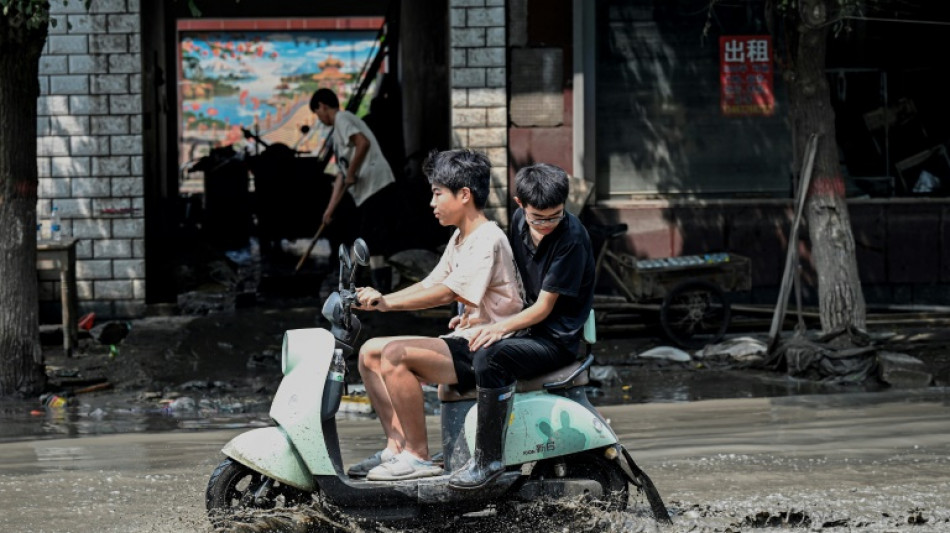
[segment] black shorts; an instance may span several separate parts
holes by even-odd
[[[473,366],[473,353],[469,349],[469,341],[461,337],[443,337],[442,339],[447,345],[451,355],[458,382],[455,387],[460,393],[464,393],[475,388],[476,382],[476,378]]]
[[[556,370],[570,364],[577,359],[577,355],[557,342],[541,336],[523,335],[502,339],[487,347],[479,350],[472,356],[472,364],[478,386],[491,389],[509,386],[517,380],[531,379]]]

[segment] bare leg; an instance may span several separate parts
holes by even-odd
[[[382,377],[381,366],[381,355],[385,346],[395,340],[405,340],[419,337],[383,337],[370,339],[366,341],[360,350],[358,368],[368,396],[379,419],[387,439],[386,447],[396,453],[403,449],[405,441],[404,434],[399,419],[395,417],[392,402]]]
[[[385,387],[389,394],[395,418],[399,420],[404,435],[404,449],[425,460],[429,460],[429,454],[424,412],[424,399],[420,383],[420,379],[430,382],[453,384],[457,382],[453,361],[447,345],[443,340],[430,338],[392,341],[383,347],[381,366]]]

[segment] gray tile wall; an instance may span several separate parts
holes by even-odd
[[[507,220],[507,198],[508,190],[506,55],[505,0],[450,0],[451,52],[452,128],[454,145],[485,152],[493,164],[493,183],[486,212],[490,218],[504,224]]]
[[[51,0],[51,16],[58,22],[51,28],[40,66],[41,95],[37,105],[39,190],[38,217],[48,219],[54,202],[59,208],[65,233],[77,238],[77,281],[81,312],[95,311],[101,317],[131,317],[145,314],[144,227],[141,116],[140,0],[93,0],[88,12],[80,0]],[[58,300],[58,282],[42,280],[40,296]]]

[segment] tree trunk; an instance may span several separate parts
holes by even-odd
[[[46,379],[39,340],[36,260],[37,146],[36,110],[39,93],[39,60],[47,35],[47,27],[31,30],[11,22],[11,16],[0,15],[0,229],[0,360],[0,396],[35,395],[44,390]]]
[[[796,149],[796,168],[802,168],[802,150],[810,134],[818,132],[820,136],[811,185],[806,199],[806,214],[814,265],[817,272],[820,318],[823,332],[830,333],[850,326],[864,331],[866,323],[866,308],[856,262],[854,239],[845,198],[845,186],[839,168],[834,117],[825,70],[825,61],[829,32],[827,22],[829,4],[836,5],[833,0],[803,0],[800,4],[797,41],[793,46],[792,79],[790,85],[790,98],[794,145]]]

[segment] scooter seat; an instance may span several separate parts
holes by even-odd
[[[516,385],[516,392],[520,393],[541,390],[545,388],[545,384],[563,382],[576,373],[575,377],[557,388],[567,388],[587,385],[589,381],[589,371],[585,369],[577,374],[577,372],[582,366],[589,363],[585,361],[578,361],[554,371],[528,380],[518,381]],[[477,388],[460,394],[454,385],[440,384],[438,388],[438,396],[441,402],[454,402],[468,400],[477,400]]]

